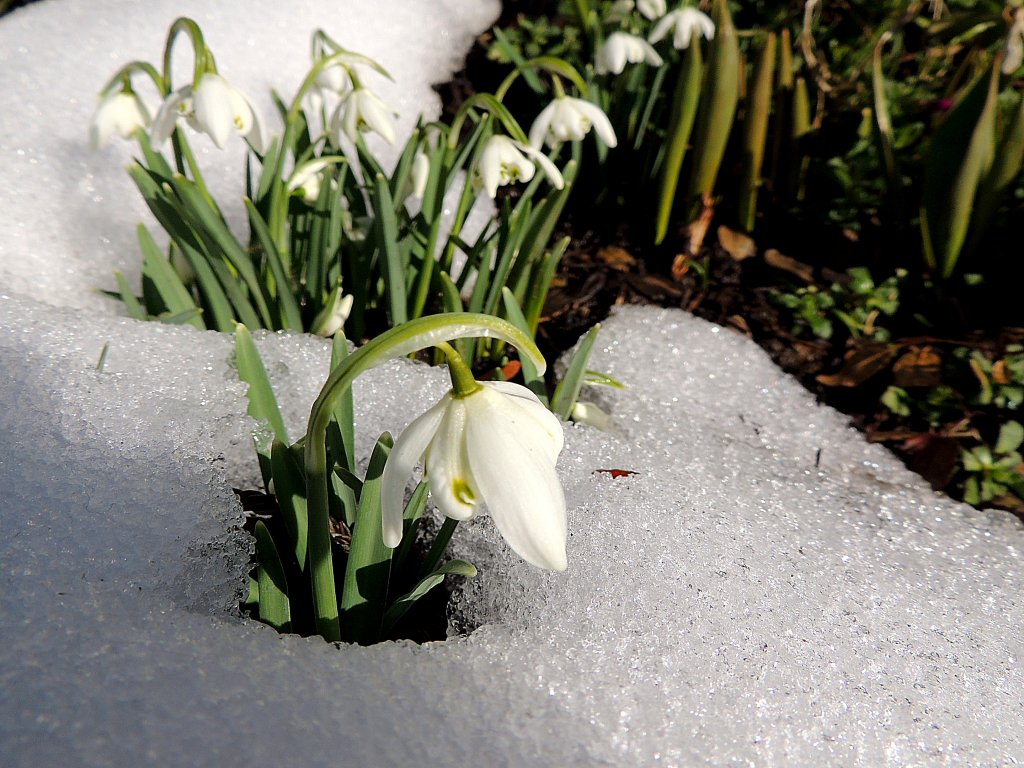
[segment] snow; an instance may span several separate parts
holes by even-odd
[[[127,146],[89,156],[83,145],[94,89],[127,56],[154,56],[169,21],[183,12],[199,18],[224,70],[253,96],[291,85],[302,70],[309,31],[318,24],[384,63],[397,76],[393,102],[437,109],[428,82],[443,79],[497,10],[493,3],[344,3],[344,21],[332,3],[197,3],[47,0],[0,20],[0,94],[21,108],[0,111],[0,306],[0,739],[4,765],[470,765],[521,766],[771,765],[817,766],[1004,765],[1022,762],[1022,525],[1002,512],[981,512],[939,497],[778,370],[752,342],[678,311],[625,307],[604,325],[591,366],[623,381],[628,388],[586,393],[614,417],[610,432],[570,425],[559,466],[570,510],[569,571],[554,575],[529,567],[508,550],[486,517],[460,526],[453,548],[481,569],[456,597],[452,626],[474,630],[443,643],[342,647],[286,636],[236,615],[251,548],[232,489],[255,482],[246,401],[231,364],[232,339],[222,334],[127,320],[93,290],[116,268],[138,273],[132,227],[144,213],[122,171]],[[360,378],[355,395],[363,451],[382,430],[398,431],[443,394],[445,372],[396,360]],[[323,339],[255,334],[294,437],[300,432],[330,359]],[[265,54],[271,47],[283,53],[268,74]]]

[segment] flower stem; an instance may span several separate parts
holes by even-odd
[[[449,373],[452,382],[454,397],[465,397],[481,390],[481,385],[475,380],[469,367],[462,356],[447,342],[441,342],[434,346],[443,352],[447,358]]]

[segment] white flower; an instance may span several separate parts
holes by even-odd
[[[413,421],[396,441],[382,475],[382,509],[383,541],[387,547],[397,547],[402,537],[404,489],[415,465],[423,457],[424,471],[435,505],[447,517],[458,520],[471,519],[485,503],[500,533],[515,552],[535,566],[556,571],[566,570],[566,502],[554,467],[564,442],[560,421],[526,388],[509,382],[487,382],[471,394],[458,398],[450,391],[437,404]]]
[[[264,151],[264,135],[258,115],[244,94],[216,73],[204,73],[200,79],[197,87],[186,86],[170,94],[161,106],[152,125],[152,142],[159,147],[169,138],[175,127],[179,118],[183,118],[196,130],[208,135],[219,149],[223,147],[233,132],[247,138],[257,152]]]
[[[626,63],[637,63],[643,61],[653,66],[662,66],[663,60],[650,43],[641,37],[622,32],[615,32],[608,37],[597,52],[596,59],[596,70],[598,74],[619,74],[624,70]]]
[[[314,80],[314,87],[321,92],[328,92],[340,95],[349,90],[351,84],[351,80],[346,67],[339,63],[324,67],[317,75]]]
[[[695,8],[686,7],[675,10],[664,16],[655,26],[649,38],[651,43],[656,43],[663,39],[674,27],[673,47],[677,49],[684,49],[688,48],[695,35],[710,40],[714,37],[715,27],[711,18]]]
[[[533,147],[517,142],[506,136],[495,135],[490,137],[480,155],[472,177],[474,187],[478,190],[483,189],[491,199],[495,198],[498,187],[517,181],[529,182],[535,174],[535,166],[527,156],[538,164],[556,189],[563,189],[564,181],[557,167],[542,153]]]
[[[637,0],[637,8],[642,15],[649,20],[662,17],[666,14],[667,8],[666,0]]]
[[[418,199],[422,199],[428,180],[430,169],[430,163],[426,154],[420,149],[414,157],[411,172],[411,183],[412,181],[411,195]]]
[[[106,144],[112,134],[116,133],[122,138],[128,138],[139,128],[145,128],[149,126],[151,118],[148,108],[134,92],[116,91],[108,94],[99,104],[90,124],[90,145],[93,150],[97,150]]]
[[[565,96],[558,96],[536,117],[529,134],[529,142],[532,147],[539,148],[544,141],[552,149],[567,140],[578,141],[583,139],[592,127],[604,143],[609,147],[615,147],[617,143],[615,133],[607,116],[599,107],[582,99]]]
[[[340,284],[334,290],[328,302],[314,320],[312,327],[312,333],[327,338],[334,336],[343,326],[351,311],[354,299],[353,295],[343,295]]]
[[[331,130],[335,135],[336,143],[340,143],[340,135],[344,134],[351,142],[356,143],[360,131],[374,131],[390,144],[395,142],[395,132],[391,116],[395,113],[380,99],[370,91],[364,88],[357,88],[344,94],[331,119]]]
[[[321,158],[304,163],[295,169],[286,184],[286,191],[290,193],[298,191],[306,203],[314,206],[319,198],[323,176],[323,170],[328,166],[336,162],[335,158]],[[336,188],[336,183],[332,178],[331,182],[332,188]]]

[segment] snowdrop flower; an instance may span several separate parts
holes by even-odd
[[[529,142],[532,147],[539,148],[544,141],[551,149],[568,140],[578,141],[583,139],[592,127],[604,143],[610,148],[615,147],[617,140],[609,119],[599,107],[582,99],[565,96],[558,96],[538,115],[531,128],[529,135]]]
[[[669,31],[674,29],[673,46],[677,49],[684,49],[688,48],[695,35],[710,40],[714,38],[715,26],[710,17],[695,8],[685,7],[673,11],[664,16],[655,26],[649,38],[651,43],[656,43],[665,38]]]
[[[232,132],[247,138],[257,152],[262,152],[264,148],[263,130],[258,115],[244,94],[218,74],[209,72],[202,75],[196,87],[186,86],[170,94],[161,106],[153,122],[152,131],[152,141],[157,147],[166,142],[175,128],[179,118],[184,118],[191,127],[209,136],[218,148],[223,148]]]
[[[327,338],[334,336],[343,326],[351,311],[354,299],[353,295],[343,295],[340,284],[334,290],[328,302],[314,320],[312,327],[312,333]]]
[[[470,519],[485,504],[498,529],[511,548],[533,566],[561,572],[567,568],[566,549],[567,527],[564,495],[554,467],[563,445],[563,435],[560,421],[525,387],[509,382],[478,382],[478,388],[460,397],[450,391],[435,405],[413,421],[396,441],[382,475],[382,520],[384,545],[394,548],[401,542],[403,527],[403,505],[405,486],[417,462],[423,456],[424,472],[435,505],[445,516],[457,520]]]
[[[564,181],[557,167],[542,153],[534,147],[517,142],[506,136],[496,135],[489,138],[473,171],[473,185],[478,192],[482,188],[492,200],[496,197],[497,187],[518,181],[529,182],[535,174],[535,167],[531,159],[537,163],[556,189],[563,189]]]
[[[319,197],[323,178],[323,170],[328,166],[337,162],[337,158],[332,157],[313,160],[305,163],[295,169],[286,184],[286,191],[290,193],[298,192],[306,203],[312,205],[316,204]],[[331,182],[332,188],[336,188],[336,183],[332,178]]]
[[[622,32],[615,32],[608,37],[597,52],[596,59],[596,70],[598,74],[619,74],[624,70],[626,63],[637,63],[643,61],[653,66],[662,66],[663,60],[650,43],[641,37]]]
[[[426,154],[420,149],[414,157],[411,170],[411,195],[415,198],[422,199],[428,180],[430,169],[430,163]]]
[[[391,145],[395,140],[395,132],[391,116],[395,113],[380,99],[370,91],[364,88],[356,88],[343,95],[342,100],[331,119],[331,130],[335,135],[337,144],[342,134],[348,137],[354,144],[357,140],[359,132],[372,131],[377,133]]]
[[[666,0],[637,0],[637,8],[644,17],[649,20],[660,18],[666,14],[667,8]]]
[[[89,127],[91,149],[97,150],[106,144],[111,136],[115,133],[122,138],[130,138],[136,129],[149,127],[151,116],[147,107],[134,92],[124,91],[115,91],[106,95],[97,107]]]
[[[345,66],[339,63],[324,67],[317,75],[314,81],[314,87],[322,93],[332,93],[340,95],[348,91],[351,86],[351,79]]]

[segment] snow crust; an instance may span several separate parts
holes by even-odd
[[[133,225],[144,214],[118,162],[82,149],[94,89],[121,61],[155,51],[171,18],[185,12],[200,18],[224,72],[255,97],[269,84],[288,90],[302,70],[309,31],[318,24],[391,68],[399,84],[392,101],[436,105],[426,83],[442,79],[497,10],[494,3],[228,3],[47,0],[0,21],[0,93],[19,108],[0,111],[0,446],[0,749],[8,766],[478,765],[515,766],[779,765],[814,766],[1012,765],[1022,762],[1022,525],[1003,513],[983,512],[940,498],[777,369],[753,343],[678,311],[625,307],[605,324],[591,366],[623,381],[628,389],[587,392],[615,418],[611,432],[570,425],[559,469],[569,505],[569,571],[547,575],[517,560],[485,517],[459,527],[453,546],[482,572],[457,595],[452,628],[477,627],[470,635],[424,646],[396,642],[363,649],[283,636],[236,615],[251,547],[232,488],[255,482],[244,391],[232,367],[230,336],[117,318],[117,308],[91,292],[115,267],[138,274]],[[444,372],[398,360],[373,370],[356,384],[358,430],[364,451],[381,430],[399,431],[447,389]],[[328,368],[329,347],[311,336],[255,335],[295,438]],[[268,73],[264,52],[281,52]]]

